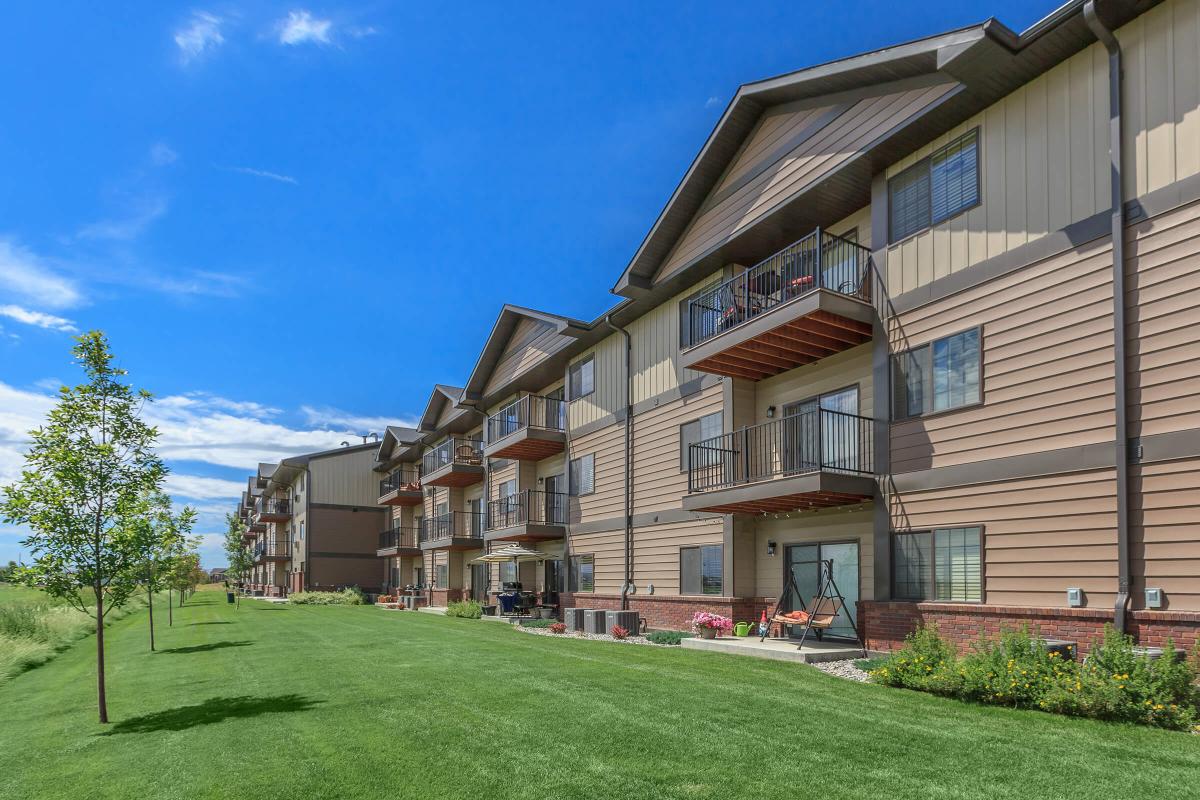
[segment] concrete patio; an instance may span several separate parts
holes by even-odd
[[[708,640],[697,637],[682,640],[681,646],[685,648],[810,664],[864,657],[862,649],[854,643],[841,640],[817,641],[811,638],[805,641],[802,651],[798,646],[798,639],[768,639],[760,642],[758,636],[743,637],[724,637]],[[872,657],[880,654],[867,651],[867,657]]]

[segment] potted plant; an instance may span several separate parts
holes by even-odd
[[[708,612],[701,611],[694,614],[691,623],[693,631],[703,639],[714,639],[721,635],[728,635],[732,630],[733,626],[732,619]]]

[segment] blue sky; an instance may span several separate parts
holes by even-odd
[[[0,29],[0,59],[7,123],[0,130],[0,482],[16,474],[26,431],[37,423],[59,381],[76,382],[68,355],[72,330],[104,329],[133,381],[161,398],[150,413],[161,429],[175,497],[200,507],[206,564],[222,563],[215,536],[236,487],[257,461],[324,447],[419,415],[434,382],[463,382],[503,301],[589,319],[613,303],[608,292],[739,84],[980,21],[993,13],[1018,31],[1052,10],[1044,2],[797,3],[411,4],[380,2],[324,6],[266,2],[178,4],[156,2],[16,4]],[[0,527],[0,560],[19,557],[20,530]]]

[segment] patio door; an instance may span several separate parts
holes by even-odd
[[[857,385],[803,400],[784,407],[782,424],[784,472],[799,473],[824,469],[858,471],[860,449],[858,421],[859,394]]]
[[[857,244],[857,228],[845,233],[838,237],[831,237],[822,244],[821,286],[839,293],[853,295],[859,293],[862,275],[860,267],[861,251]]]
[[[471,599],[481,603],[486,603],[488,595],[488,564],[470,564],[471,572]]]
[[[566,524],[566,498],[563,492],[565,482],[563,474],[545,477],[544,488],[545,514],[543,519],[548,524]]]
[[[834,625],[824,631],[823,635],[828,636],[853,638],[855,634],[851,625],[859,596],[859,546],[857,542],[830,542],[809,544],[791,545],[786,547],[785,569],[793,575],[801,598],[796,597],[795,590],[789,587],[789,607],[796,610],[801,607],[800,599],[806,607],[810,606],[819,589],[819,560],[833,560],[833,578],[845,601],[844,607],[835,620]],[[799,637],[804,629],[794,625],[791,630],[792,636]]]
[[[482,499],[472,499],[467,502],[470,521],[470,537],[479,539],[482,535],[483,524],[482,503]]]

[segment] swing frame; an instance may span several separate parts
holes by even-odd
[[[804,627],[797,649],[802,649],[807,637],[812,630],[815,613],[810,612],[796,582],[794,570],[787,569],[787,582],[777,600],[773,612],[769,615],[768,626],[760,629],[760,643],[766,640],[770,622],[778,622],[783,625],[794,625],[802,623],[785,621],[779,617],[779,613],[791,589],[798,600],[802,611],[808,612],[808,619],[803,623]],[[792,562],[791,566],[810,564],[818,564],[818,583],[817,592],[813,599],[814,611],[824,600],[835,601],[839,604],[837,613],[847,609],[845,598],[838,587],[833,576],[833,559],[816,559],[807,561]],[[864,658],[868,655],[865,646],[853,615],[847,611],[846,617]],[[818,641],[822,638],[820,626],[817,630]]]

